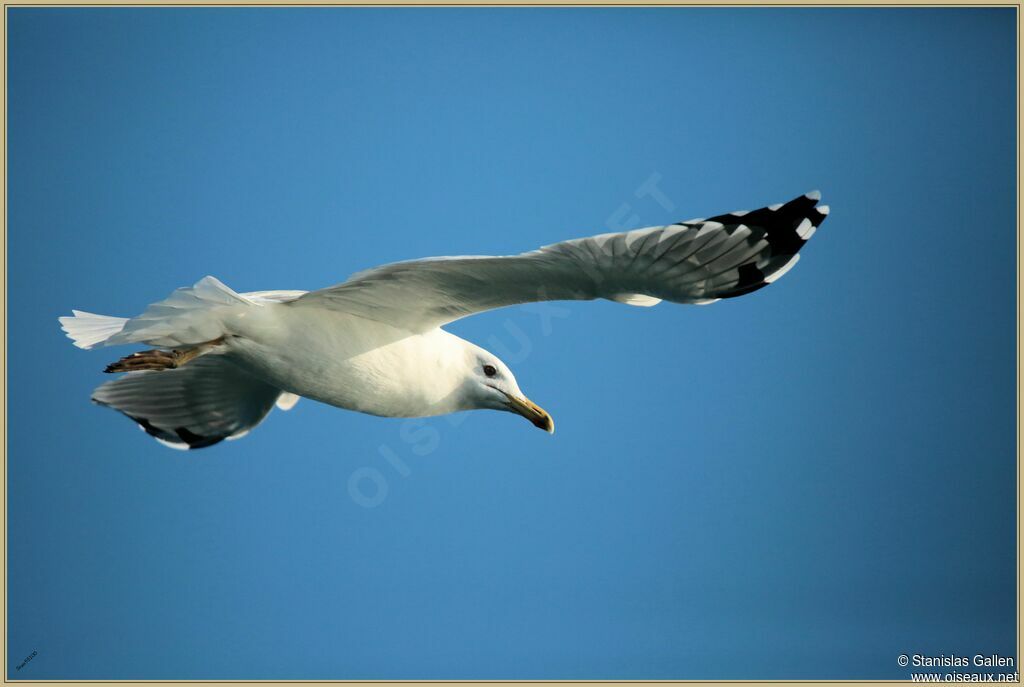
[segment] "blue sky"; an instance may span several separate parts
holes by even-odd
[[[1015,650],[1015,13],[1008,9],[14,9],[8,10],[8,364],[8,677],[23,678],[908,678],[898,654],[1012,654]],[[103,366],[126,350],[79,351],[64,338],[55,319],[73,308],[126,316],[209,273],[239,290],[320,288],[376,264],[429,255],[519,252],[562,239],[780,203],[816,187],[833,210],[793,271],[769,289],[710,307],[631,308],[606,302],[505,309],[457,323],[450,329],[504,357],[527,394],[554,414],[559,433],[549,436],[508,413],[479,412],[413,422],[362,416],[304,400],[239,441],[187,453],[162,448],[117,414],[88,403]],[[652,178],[669,203],[636,191]]]

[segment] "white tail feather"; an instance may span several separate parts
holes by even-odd
[[[58,318],[63,331],[73,340],[75,346],[85,349],[91,348],[105,341],[112,336],[119,333],[124,328],[127,318],[114,317],[90,313],[82,311],[72,310],[73,316]]]
[[[192,286],[177,289],[165,300],[152,304],[139,316],[127,319],[74,311],[74,317],[59,317],[62,327],[80,348],[90,348],[100,345],[112,345],[138,343],[161,346],[193,345],[216,339],[223,334],[221,315],[225,309],[243,306],[261,306],[260,302],[250,300],[235,292],[212,276],[206,276]]]

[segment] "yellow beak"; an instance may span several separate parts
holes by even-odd
[[[528,399],[517,397],[503,392],[508,399],[508,406],[514,412],[521,415],[532,423],[533,425],[546,431],[550,434],[554,434],[554,422],[550,415],[543,409],[538,406]]]

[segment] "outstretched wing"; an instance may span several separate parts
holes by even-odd
[[[778,279],[798,261],[798,252],[828,215],[828,206],[816,207],[821,195],[813,191],[784,204],[747,212],[735,212],[705,219],[566,241],[515,256],[477,256],[432,258],[389,264],[356,274],[345,283],[303,295],[291,302],[294,307],[323,307],[345,311],[415,331],[427,330],[478,312],[520,303],[540,301],[606,299],[644,307],[666,300],[678,303],[703,304],[750,293]]]

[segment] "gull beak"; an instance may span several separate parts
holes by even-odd
[[[544,410],[526,398],[521,398],[508,394],[503,391],[508,399],[507,404],[511,411],[521,415],[531,422],[533,425],[546,431],[550,434],[554,434],[554,422],[550,415]]]

